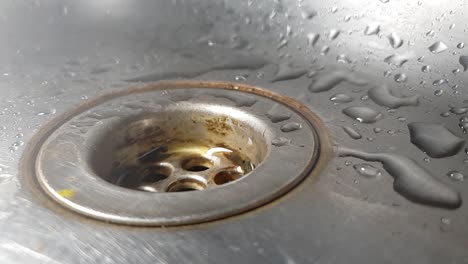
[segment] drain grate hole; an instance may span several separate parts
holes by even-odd
[[[218,173],[214,176],[213,180],[216,185],[222,185],[236,180],[242,177],[243,175],[243,174],[237,171],[229,170],[227,171],[222,171]]]
[[[183,169],[188,171],[197,172],[204,171],[210,169],[213,165],[211,161],[210,160],[203,157],[192,157],[182,162],[182,167]]]
[[[184,192],[191,191],[202,190],[206,188],[206,186],[204,183],[194,179],[183,179],[173,183],[168,187],[167,192]]]
[[[141,181],[143,184],[154,183],[163,180],[170,176],[172,172],[172,168],[165,166],[152,166],[144,169],[141,173],[142,176]]]

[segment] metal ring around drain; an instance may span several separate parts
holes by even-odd
[[[110,222],[133,225],[175,225],[199,223],[229,216],[260,206],[280,196],[292,188],[311,172],[318,159],[320,148],[328,150],[328,138],[318,118],[304,107],[294,100],[257,88],[244,85],[195,81],[193,82],[164,82],[147,85],[105,95],[57,118],[41,132],[36,146],[35,173],[42,189],[54,200],[61,205],[71,210],[90,217]],[[226,116],[262,132],[266,146],[266,153],[253,171],[231,183],[200,191],[155,193],[132,190],[117,186],[103,179],[92,165],[92,160],[98,150],[97,138],[124,121],[137,117],[185,108],[196,108],[201,106],[204,111],[214,115]],[[292,123],[301,124],[301,129],[284,129],[285,125]],[[177,191],[179,187],[171,185],[170,189]]]

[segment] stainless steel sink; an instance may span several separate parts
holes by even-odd
[[[290,0],[250,1],[131,1],[127,0],[77,1],[40,0],[22,1],[0,1],[0,159],[0,263],[468,263],[468,207],[468,152],[465,146],[468,130],[468,67],[466,3],[462,1],[294,1]],[[166,147],[147,138],[170,121],[172,132],[164,129]],[[235,158],[206,158],[206,147],[223,152],[239,151]],[[111,170],[130,167],[137,180],[115,176]],[[151,166],[141,160],[156,151],[159,157]],[[201,138],[203,147],[189,143]],[[179,154],[167,158],[166,152]]]

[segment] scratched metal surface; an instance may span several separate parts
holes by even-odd
[[[409,201],[392,189],[393,179],[377,163],[367,162],[382,171],[382,175],[373,179],[362,178],[351,166],[365,161],[352,158],[335,158],[317,180],[309,179],[282,198],[262,208],[234,217],[206,224],[174,228],[136,228],[100,223],[45,206],[29,187],[18,179],[18,163],[26,144],[36,130],[52,118],[75,105],[104,93],[133,85],[125,80],[147,75],[174,78],[179,75],[195,79],[241,82],[259,86],[300,100],[323,119],[337,144],[368,151],[394,152],[410,157],[468,200],[467,181],[454,181],[446,176],[452,169],[468,175],[465,151],[446,158],[430,158],[410,142],[407,123],[419,121],[442,123],[458,137],[467,139],[458,125],[462,115],[441,116],[451,106],[466,106],[468,78],[458,58],[468,52],[458,43],[467,42],[466,3],[462,1],[285,1],[131,1],[127,0],[79,1],[0,1],[0,130],[0,262],[5,263],[355,263],[468,263],[468,211],[465,203],[456,211],[421,205]],[[420,95],[420,106],[389,111],[363,96],[372,85],[384,83],[404,94]],[[312,93],[307,88],[316,78],[337,70],[353,71],[355,75],[368,80],[368,85],[341,84],[324,93]],[[374,124],[360,124],[340,111],[349,105],[365,105],[382,112],[385,117]],[[212,70],[211,66],[237,58],[242,55],[260,57],[270,62],[257,69]],[[273,82],[278,65],[290,62],[313,73],[292,80]],[[328,99],[335,93],[345,93],[355,98],[352,103],[336,106]],[[401,67],[389,64],[383,60],[393,54],[403,54],[407,60]],[[342,131],[342,126],[357,127],[363,138],[355,141]],[[445,42],[447,49],[436,55],[427,48],[437,41]],[[403,40],[401,46],[391,44],[387,36],[393,32]],[[379,24],[379,34],[365,34],[366,25]],[[307,42],[309,32],[321,35],[314,47]],[[405,82],[395,82],[396,74],[406,74]],[[431,84],[440,78],[448,82],[438,86]],[[425,65],[430,65],[430,72],[420,70]],[[382,133],[374,133],[374,127],[382,128]]]

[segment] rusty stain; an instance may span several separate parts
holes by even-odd
[[[231,124],[236,125],[237,125],[237,121],[231,119],[225,116],[221,117],[217,117],[208,119],[205,120],[205,125],[207,130],[214,133],[224,136],[229,132],[233,130]]]

